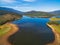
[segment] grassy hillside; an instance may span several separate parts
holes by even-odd
[[[0,37],[9,31],[12,28],[8,24],[5,23],[13,21],[20,19],[22,16],[20,13],[17,13],[17,12],[20,12],[9,8],[2,8],[2,7],[0,7]],[[15,13],[16,12],[16,13]]]
[[[47,23],[53,27],[51,28],[53,28],[58,32],[60,33],[60,18],[50,18],[50,21]]]
[[[22,16],[22,15],[11,13],[7,14],[0,15],[0,25],[4,24],[8,22],[20,19]]]
[[[51,20],[49,21],[60,21],[60,18],[58,18],[54,17],[53,19],[53,17],[49,19]]]
[[[0,7],[0,25],[4,24],[8,22],[9,22],[20,19],[22,17],[22,13],[24,12],[19,11],[9,8],[4,7]]]
[[[0,26],[0,37],[4,35],[6,33],[11,29],[11,27],[5,24],[5,25]]]

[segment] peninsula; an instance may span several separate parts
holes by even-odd
[[[9,36],[10,36],[17,32],[18,30],[18,29],[17,25],[9,23],[7,23],[3,25],[2,28],[2,29],[6,27],[8,26],[9,28],[5,30],[6,29],[4,29],[5,31],[2,30],[3,33],[1,33],[0,40],[0,45],[13,45],[9,43],[8,40]],[[5,25],[5,26],[4,27],[4,25]],[[9,31],[6,31],[7,30]]]

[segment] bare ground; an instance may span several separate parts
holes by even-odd
[[[10,36],[17,32],[18,30],[18,29],[17,25],[9,23],[7,23],[9,27],[10,25],[11,29],[11,30],[1,37],[0,41],[0,45],[12,45],[12,44],[8,42],[8,40],[9,36]]]
[[[52,25],[47,24],[52,30],[55,36],[55,41],[49,44],[46,45],[60,45],[60,33],[57,32],[52,26]]]

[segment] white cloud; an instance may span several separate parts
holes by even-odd
[[[16,2],[16,0],[0,0],[1,3],[11,3]]]
[[[35,2],[37,0],[24,0],[22,1],[31,2]]]
[[[50,7],[51,8],[47,7],[49,8],[45,7],[46,8],[42,7],[38,8],[40,7],[37,8],[28,6],[0,6],[2,7],[6,7],[14,9],[20,11],[24,12],[33,10],[40,11],[51,12],[49,11],[59,10],[60,8],[56,8],[54,7],[52,8]],[[38,9],[40,10],[37,10]]]
[[[11,8],[17,10],[24,12],[34,10],[32,9],[36,9],[35,8],[28,6],[3,6],[1,7],[6,7]]]
[[[33,10],[33,7],[23,6],[18,6],[14,7],[11,7],[14,9],[25,12],[28,11]]]

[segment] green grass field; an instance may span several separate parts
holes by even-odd
[[[1,27],[0,25],[0,36],[3,36],[5,34],[11,29],[10,26],[6,25],[2,25]]]
[[[53,27],[51,28],[53,28],[58,32],[60,33],[60,18],[50,18],[50,21],[47,23]]]
[[[55,30],[56,31],[59,33],[60,33],[60,25],[51,25]]]
[[[60,18],[50,18],[50,21],[60,21]]]

